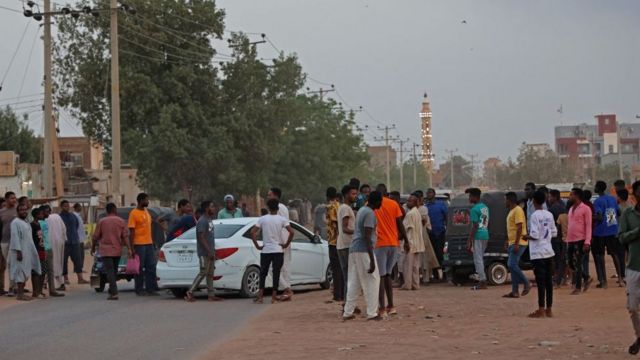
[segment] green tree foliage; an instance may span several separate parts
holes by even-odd
[[[473,171],[470,161],[459,155],[455,155],[453,158],[453,167],[454,187],[457,188],[463,187],[471,185],[472,181],[472,177]],[[450,186],[451,182],[451,160],[448,160],[440,165],[440,170],[443,176],[442,184],[446,186]]]
[[[172,0],[131,0],[126,3],[138,9],[136,14],[121,13],[119,17],[121,123],[123,162],[139,168],[139,183],[153,195],[165,200],[176,199],[189,190],[198,198],[221,195],[228,192],[251,195],[272,185],[283,187],[289,196],[317,197],[328,184],[339,184],[367,160],[361,138],[352,134],[353,121],[346,112],[334,110],[335,104],[304,95],[305,75],[295,55],[282,54],[268,64],[261,60],[256,46],[243,33],[233,33],[227,40],[232,51],[229,55],[217,53],[215,49],[223,39],[225,13],[209,0],[176,1]],[[110,150],[110,90],[109,23],[106,17],[95,18],[83,16],[78,19],[60,18],[55,66],[57,100],[79,118],[86,135],[105,145],[108,157]],[[107,7],[109,2],[84,0],[81,5]]]
[[[40,161],[40,149],[39,142],[32,130],[28,127],[26,122],[29,118],[25,115],[21,121],[16,114],[12,111],[10,107],[3,108],[5,109],[0,108],[0,151],[15,151],[20,157],[20,161],[24,163],[36,163]]]

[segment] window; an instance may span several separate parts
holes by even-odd
[[[292,242],[297,243],[304,243],[308,244],[312,243],[312,239],[307,233],[302,231],[295,226],[291,226],[294,232],[294,234]]]
[[[607,125],[611,124],[610,123],[610,119],[609,118],[605,118],[604,120],[604,124]]]
[[[590,144],[579,144],[578,147],[578,153],[583,155],[587,155],[591,154]]]
[[[71,153],[69,157],[70,162],[72,163],[74,167],[83,167],[84,163],[83,162],[83,154],[81,153]]]

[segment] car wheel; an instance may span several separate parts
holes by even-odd
[[[325,277],[325,281],[319,284],[322,289],[328,289],[332,286],[333,282],[333,277],[332,273],[331,266],[328,266],[326,272]]]
[[[241,296],[247,298],[256,297],[259,291],[260,279],[260,271],[256,266],[248,267],[244,274],[242,279],[241,290],[240,292]]]
[[[106,285],[106,276],[104,275],[100,275],[99,278],[99,286],[95,288],[94,288],[97,293],[101,293],[104,292]]]
[[[171,288],[170,290],[174,297],[178,299],[182,299],[185,297],[188,290],[187,288]]]
[[[488,282],[493,285],[501,285],[505,284],[507,280],[508,270],[505,264],[499,262],[495,262],[490,264],[486,271],[487,275]]]

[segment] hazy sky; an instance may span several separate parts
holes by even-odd
[[[434,151],[439,163],[445,155],[444,150],[457,148],[461,154],[477,153],[482,158],[497,156],[504,158],[515,155],[521,141],[553,143],[553,125],[593,121],[595,113],[616,113],[621,121],[637,121],[634,116],[640,112],[640,1],[624,1],[437,1],[415,0],[390,1],[374,0],[223,0],[216,3],[227,10],[227,29],[266,33],[279,49],[297,53],[306,72],[315,79],[334,84],[349,105],[356,107],[361,105],[380,123],[397,125],[396,135],[419,142],[419,114],[423,93],[428,91],[433,114]],[[25,69],[29,69],[22,94],[41,93],[42,59],[41,41],[36,43],[32,59],[27,58],[38,26],[19,15],[0,8],[0,37],[3,50],[0,54],[0,75],[3,76],[26,23],[31,23],[22,47],[0,94],[0,105],[7,103],[4,99],[17,96]],[[382,133],[375,129],[379,124],[363,113],[358,113],[357,122],[369,125],[366,140]],[[267,44],[260,46],[265,58],[273,57],[276,51]],[[0,4],[18,9],[21,3],[17,0],[0,0]],[[41,115],[36,113],[32,122],[34,127],[41,126]],[[75,130],[63,122],[63,132],[72,136]],[[556,111],[562,103],[564,112],[562,116]],[[322,86],[309,81],[312,87]]]

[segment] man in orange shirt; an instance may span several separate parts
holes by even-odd
[[[130,233],[130,248],[133,248],[135,253],[139,257],[140,265],[139,274],[135,276],[135,291],[138,296],[157,295],[156,270],[156,266],[155,249],[153,244],[151,227],[152,219],[150,214],[147,209],[149,203],[148,196],[145,192],[137,195],[137,207],[131,211],[129,215],[128,226]]]
[[[400,239],[407,239],[406,232],[403,223],[403,213],[398,203],[388,198],[387,187],[383,184],[379,184],[376,190],[380,192],[384,195],[381,207],[375,211],[377,222],[377,226],[376,230],[377,238],[376,247],[374,251],[380,275],[379,308],[379,315],[384,317],[388,314],[393,315],[397,314],[393,301],[392,284],[392,270],[397,262],[399,242]],[[409,252],[409,243],[405,240],[405,251]],[[385,308],[385,294],[389,305]]]

